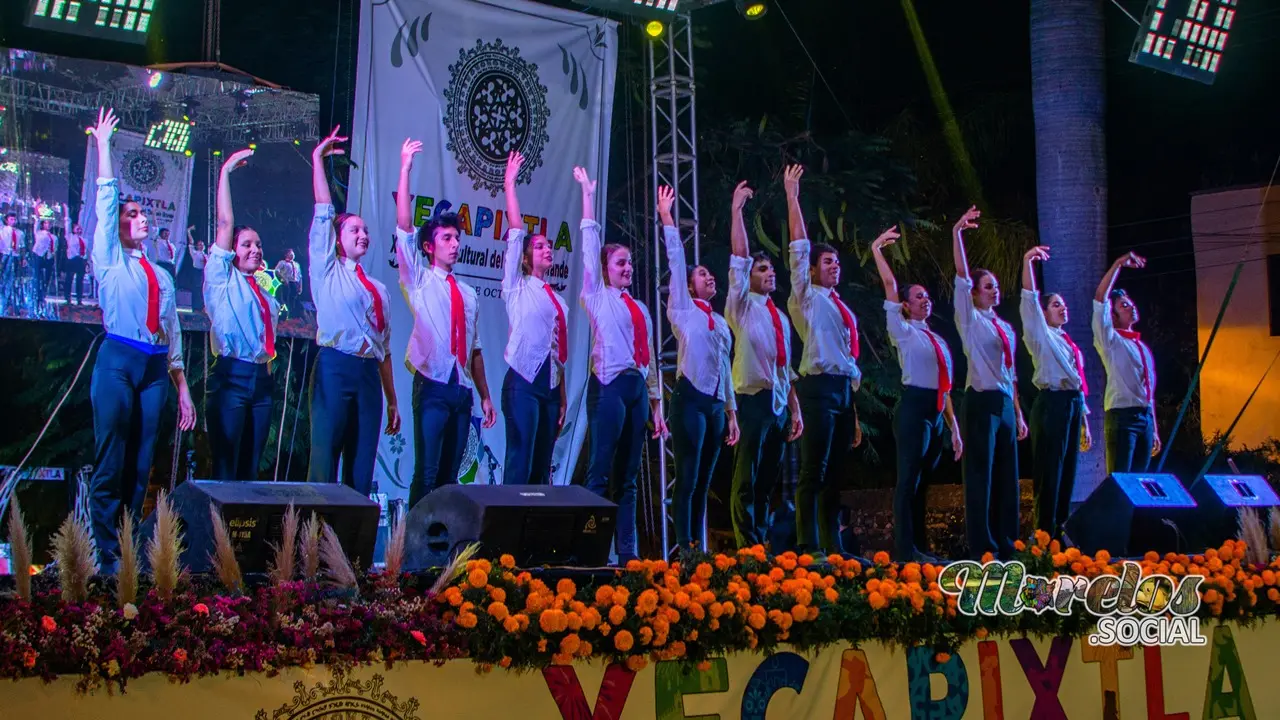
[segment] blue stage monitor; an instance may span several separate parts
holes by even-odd
[[[1262,476],[1227,475],[1206,475],[1201,479],[1225,505],[1235,507],[1260,507],[1267,508],[1280,506],[1280,497]],[[1198,488],[1193,487],[1193,493]]]
[[[1130,59],[1133,63],[1211,85],[1219,70],[1225,46],[1236,19],[1238,0],[1149,0],[1131,51]]]

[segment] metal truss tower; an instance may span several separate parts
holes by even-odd
[[[699,262],[699,221],[695,92],[692,23],[689,14],[677,14],[667,24],[666,32],[649,43],[648,57],[652,164],[650,202],[656,201],[658,188],[665,185],[676,191],[672,214],[686,248],[686,257],[691,267]],[[654,217],[648,232],[652,284],[649,298],[662,377],[664,405],[674,387],[677,347],[666,315],[670,270],[666,263],[662,229],[652,209],[647,209],[646,217]],[[667,439],[660,439],[658,463],[660,535],[657,539],[664,560],[671,554],[674,543],[670,502],[675,479],[675,467],[672,445]],[[694,531],[696,536],[702,536],[703,527]]]

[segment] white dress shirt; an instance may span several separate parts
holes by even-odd
[[[47,259],[53,257],[54,241],[54,237],[51,232],[43,230],[37,230],[34,234],[34,241],[32,251],[35,256]]]
[[[276,279],[282,282],[296,282],[300,281],[300,265],[295,261],[281,260],[277,265],[275,269]]]
[[[192,266],[194,269],[203,271],[206,265],[208,255],[205,251],[192,248],[189,250]]]
[[[638,368],[634,355],[634,331],[631,312],[622,297],[624,291],[607,285],[601,264],[602,245],[599,224],[592,220],[583,219],[580,224],[583,237],[582,244],[584,279],[579,301],[588,313],[593,333],[593,342],[591,351],[592,369],[600,383],[607,385],[623,372],[630,369],[638,370],[646,382],[650,400],[661,399],[661,391],[657,353],[654,348],[654,338],[652,318],[645,304],[633,298],[643,316],[649,341],[649,365]]]
[[[731,359],[732,336],[728,323],[724,317],[713,311],[709,314],[699,306],[689,292],[684,246],[677,229],[665,225],[663,229],[670,274],[670,285],[667,309],[667,316],[677,340],[678,352],[677,375],[686,378],[699,392],[725,402],[725,410],[736,411],[736,397],[733,391]],[[708,317],[712,320],[712,328],[708,327]]]
[[[88,258],[88,243],[80,234],[68,233],[66,243],[66,257],[69,259],[84,258]]]
[[[953,377],[953,363],[949,346],[941,336],[929,329],[925,320],[908,320],[903,313],[903,304],[886,300],[883,305],[886,312],[887,329],[891,344],[896,348],[904,386],[937,390],[939,382],[937,355],[929,336],[936,340],[941,350],[948,378]]]
[[[851,352],[851,335],[833,296],[835,289],[812,285],[810,277],[810,240],[802,239],[790,242],[791,293],[787,305],[803,343],[799,372],[803,376],[826,374],[849,376],[854,392],[860,388],[861,372]],[[846,304],[856,332],[857,318]]]
[[[210,261],[204,269],[204,293],[205,309],[211,320],[211,341],[214,354],[256,364],[266,363],[274,357],[267,354],[265,344],[265,330],[260,303],[251,283],[258,283],[253,276],[244,274],[234,267],[235,252],[215,245],[210,252]],[[280,307],[274,297],[259,288],[268,305],[268,312],[274,335]]]
[[[24,247],[24,233],[16,227],[4,225],[0,225],[0,254],[7,255],[18,255]]]
[[[158,261],[165,263],[173,263],[176,255],[175,247],[171,239],[167,239],[157,238],[156,245]]]
[[[478,295],[471,286],[455,278],[464,306],[465,328],[465,351],[461,360],[455,357],[451,344],[452,316],[452,293],[449,280],[452,274],[430,264],[417,245],[416,233],[396,229],[396,247],[401,288],[415,319],[414,325],[406,352],[406,366],[411,373],[416,372],[435,382],[448,383],[456,368],[460,385],[474,389],[471,367],[472,352],[482,349],[476,330],[478,311]]]
[[[786,356],[784,367],[777,367],[776,336],[771,314],[767,306],[768,297],[750,291],[750,274],[754,262],[751,257],[730,256],[729,267],[729,291],[726,304],[726,317],[734,334],[737,349],[733,359],[733,381],[736,392],[745,395],[753,395],[761,391],[771,391],[773,414],[780,415],[787,406],[791,384],[798,376],[791,367],[791,335],[790,324],[786,314],[778,310]]]
[[[1034,365],[1033,384],[1039,389],[1081,391],[1082,387],[1083,357],[1081,353],[1079,371],[1076,364],[1076,355],[1063,329],[1051,327],[1046,320],[1040,304],[1040,293],[1023,289],[1021,293],[1020,308],[1024,332],[1024,341]]]
[[[1122,337],[1113,325],[1110,298],[1104,302],[1094,301],[1092,323],[1095,348],[1102,359],[1107,376],[1107,383],[1104,398],[1104,410],[1131,408],[1153,407],[1156,378],[1154,357],[1146,343]],[[1144,360],[1150,383],[1149,387],[1143,383]]]
[[[557,325],[559,314],[564,313],[567,327],[568,303],[553,291],[554,305],[545,288],[547,284],[541,279],[524,273],[521,268],[525,231],[521,226],[508,231],[504,256],[502,288],[509,324],[509,337],[504,354],[506,364],[528,382],[533,382],[546,362],[553,362],[550,374],[550,388],[559,387],[562,366],[559,362],[559,351]]]
[[[336,239],[332,223],[335,213],[332,204],[317,204],[309,234],[309,260],[310,280],[316,311],[316,340],[318,345],[356,356],[381,360],[387,356],[390,333],[389,296],[384,285],[370,274],[365,274],[382,301],[384,326],[381,332],[374,330],[374,308],[372,296],[356,275],[357,263],[349,258],[338,256]]]
[[[1016,348],[1016,336],[1012,327],[997,316],[993,309],[978,310],[974,304],[972,295],[973,283],[971,279],[957,276],[954,283],[955,291],[954,305],[956,322],[968,362],[966,387],[979,391],[999,391],[1015,398],[1016,362],[1005,366],[1004,343],[995,324],[1003,331],[1011,359]]]
[[[124,250],[119,235],[119,192],[117,179],[98,178],[96,205],[97,222],[92,247],[93,273],[98,286],[98,296],[103,315],[103,324],[107,333],[148,345],[168,347],[168,366],[170,370],[183,369],[182,336],[178,320],[173,279],[167,271],[152,263],[152,268],[159,286],[159,333],[152,334],[147,327],[148,299],[148,277],[139,259],[146,256],[142,249]]]

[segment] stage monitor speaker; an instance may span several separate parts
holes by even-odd
[[[1198,506],[1195,540],[1193,550],[1197,552],[1208,547],[1218,548],[1225,539],[1237,537],[1239,511],[1243,509],[1258,510],[1263,526],[1267,527],[1270,508],[1280,506],[1280,498],[1263,476],[1225,475],[1206,475],[1191,485],[1190,492]]]
[[[1148,551],[1169,552],[1188,551],[1188,539],[1185,534],[1193,522],[1196,502],[1173,474],[1115,473],[1106,478],[1066,521],[1066,535],[1085,554],[1094,554],[1099,550],[1107,550],[1113,557],[1125,557],[1144,554]]]
[[[313,512],[333,529],[347,554],[360,569],[370,569],[380,512],[379,504],[345,485],[323,483],[195,480],[181,484],[169,495],[183,526],[185,546],[182,561],[192,572],[209,572],[212,568],[210,556],[215,548],[210,506],[217,508],[225,522],[243,573],[265,573],[274,552],[271,546],[280,542],[284,517],[290,504],[299,512],[301,522],[305,522]],[[139,533],[145,544],[154,533],[155,517],[153,512],[143,523]]]
[[[411,509],[406,520],[405,570],[413,571],[445,566],[456,552],[471,543],[480,542],[482,557],[494,558],[510,553],[521,567],[545,565],[598,567],[607,565],[615,527],[617,507],[581,486],[511,485],[447,485],[433,491]]]

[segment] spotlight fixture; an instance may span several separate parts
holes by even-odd
[[[656,38],[661,36],[665,28],[664,24],[657,20],[651,20],[645,26],[645,33],[651,37]]]
[[[756,20],[765,16],[768,11],[768,5],[766,0],[734,0],[735,7],[744,18],[750,20]]]
[[[189,153],[189,149],[191,137],[191,128],[195,124],[185,117],[181,120],[168,119],[153,123],[149,128],[143,145],[149,147],[175,153]]]

